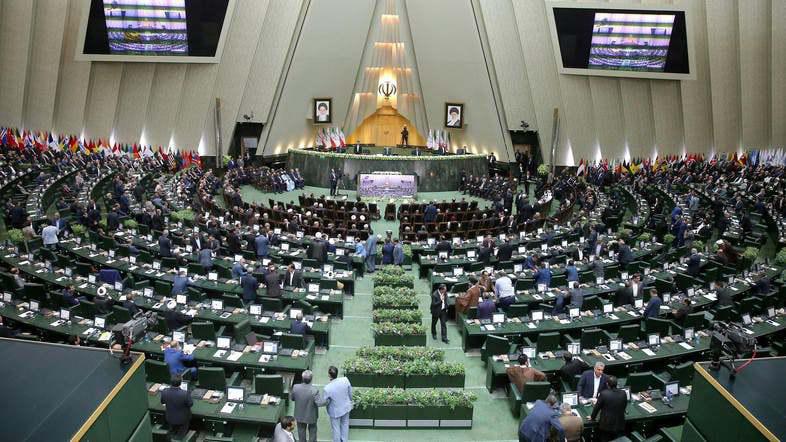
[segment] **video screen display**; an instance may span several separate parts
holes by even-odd
[[[188,43],[185,0],[103,0],[103,6],[110,53],[115,54],[142,55],[188,55]]]
[[[149,57],[177,57],[215,57],[216,55],[230,0],[92,0],[88,17],[83,50],[84,55],[99,55]]]
[[[684,11],[656,11],[568,8],[554,7],[553,13],[559,47],[563,68],[656,73],[666,73],[689,74],[688,46]]]

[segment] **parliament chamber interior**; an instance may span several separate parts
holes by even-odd
[[[786,2],[779,0],[564,0],[0,0],[0,389],[4,394],[0,431],[2,441],[338,441],[672,441],[775,441],[786,439],[786,31]]]

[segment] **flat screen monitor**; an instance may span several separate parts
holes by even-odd
[[[581,347],[580,343],[568,343],[567,346],[567,351],[574,355],[578,355],[581,351]]]
[[[67,321],[70,320],[70,310],[63,308],[61,308],[59,313],[60,319]]]
[[[748,325],[752,324],[752,321],[750,315],[751,314],[745,313],[743,314],[742,315],[742,320],[744,325]]]
[[[639,309],[643,308],[643,300],[641,299],[637,299],[635,300],[634,301],[634,306]]]
[[[289,251],[290,249],[290,245],[287,243],[283,243],[280,245],[280,249],[283,251]]]
[[[684,329],[684,338],[686,341],[690,341],[694,339],[694,329],[690,327]]]
[[[216,310],[223,310],[223,300],[217,300],[213,299],[212,301],[211,299],[211,309]]]
[[[526,356],[530,359],[534,359],[536,356],[536,349],[533,347],[523,347],[521,350],[523,354],[528,355]]]
[[[215,272],[209,272],[208,275],[208,280],[211,281],[217,281],[218,279],[218,274]]]
[[[277,354],[278,352],[278,342],[272,341],[264,341],[262,351],[267,354]]]
[[[453,270],[453,275],[456,276],[462,276],[464,273],[464,269],[461,267],[454,267]]]
[[[179,304],[187,304],[187,296],[184,294],[179,294],[177,295],[176,296],[176,303]]]
[[[95,284],[96,282],[96,276],[94,275],[88,275],[88,282],[91,284]]]
[[[679,382],[677,381],[672,381],[674,382],[669,382],[665,384],[664,393],[668,396],[678,396],[679,394]]]
[[[605,303],[607,304],[603,304],[603,313],[612,313],[613,311],[613,304],[609,303]]]
[[[257,304],[253,304],[249,306],[249,311],[251,315],[253,315],[258,316],[262,314],[262,306]]]
[[[519,273],[523,271],[523,265],[521,264],[514,264],[514,271],[515,273]]]
[[[11,302],[12,300],[12,294],[7,292],[4,292],[3,295],[3,301],[6,302]]]
[[[177,342],[181,342],[181,343],[185,341],[185,336],[186,336],[185,332],[179,331],[173,331],[172,340]]]
[[[143,290],[143,296],[149,298],[153,296],[153,288],[149,287],[145,287]]]
[[[100,329],[104,329],[106,324],[105,322],[105,318],[101,317],[95,317],[94,320],[94,325],[95,327]]]
[[[660,345],[660,336],[657,334],[652,334],[648,335],[648,344],[651,346],[655,346]]]
[[[240,387],[227,387],[226,393],[227,401],[232,402],[244,402],[244,388]]]
[[[435,238],[430,238],[432,237],[428,238],[427,239],[427,243],[429,246],[433,246],[434,245],[436,241]]]
[[[532,311],[531,316],[533,321],[539,321],[543,320],[544,315],[543,311]]]
[[[441,259],[446,260],[448,257],[448,252],[446,251],[441,251],[437,253],[440,260]]]
[[[618,339],[613,339],[615,340],[610,340],[609,349],[612,351],[622,351],[622,341]]]
[[[290,319],[296,319],[300,314],[302,317],[303,312],[302,309],[294,309],[294,308],[289,310],[289,315]]]
[[[319,292],[319,284],[317,283],[309,283],[307,287],[307,291],[313,293]]]
[[[220,59],[235,4],[234,0],[91,0],[90,7],[85,9],[77,41],[76,60],[83,61],[217,63]]]
[[[580,316],[580,309],[577,307],[573,307],[569,309],[569,315],[571,318],[575,318]]]
[[[38,312],[40,309],[39,302],[36,300],[30,300],[29,303],[29,307],[31,311]]]
[[[495,323],[504,323],[505,321],[505,314],[503,313],[496,313],[492,315],[492,322]]]
[[[568,404],[572,407],[574,407],[578,405],[578,394],[576,393],[563,393],[562,398],[562,402]]]
[[[477,254],[475,250],[468,250],[467,253],[467,257],[471,259],[472,259],[476,258]]]
[[[231,346],[231,337],[222,336],[218,337],[217,336],[217,340],[216,344],[218,348],[223,349],[229,349]]]
[[[339,256],[344,256],[346,252],[346,250],[342,248],[337,248],[336,251],[336,255]]]
[[[322,269],[323,273],[326,273],[333,272],[333,268],[334,269],[332,264],[324,264]]]

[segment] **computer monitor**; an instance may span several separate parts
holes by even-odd
[[[523,268],[524,269],[522,264],[514,264],[513,271],[514,269],[514,273],[519,273],[523,272]]]
[[[693,297],[695,293],[695,289],[692,287],[690,287],[686,289],[686,292],[687,296],[692,297]]]
[[[446,251],[441,251],[439,252],[438,253],[438,258],[446,260],[448,257],[448,252]]]
[[[130,263],[132,264],[136,264],[136,257],[134,256],[129,256],[128,258]]]
[[[467,258],[473,259],[476,258],[477,254],[475,250],[468,250],[467,253]]]
[[[752,324],[752,321],[749,313],[746,313],[742,314],[742,320],[744,325],[748,325]]]
[[[243,387],[227,387],[226,392],[226,397],[228,402],[244,402],[244,394],[245,392]]]
[[[235,254],[233,258],[234,260],[234,262],[241,262],[239,261],[243,258],[242,255],[238,254]]]
[[[628,280],[629,278],[629,276],[627,272],[621,272],[620,278],[623,280]]]
[[[626,394],[628,402],[629,401],[631,400],[631,396],[630,387],[623,387],[622,389]]]
[[[452,244],[455,245],[459,245],[461,244],[461,240],[460,237],[452,237]]]
[[[428,238],[427,239],[427,243],[429,246],[433,246],[435,243],[435,238],[430,238],[432,237]]]
[[[274,228],[274,234],[279,235],[283,232],[282,231],[281,228]]]
[[[730,275],[728,278],[728,284],[733,284],[735,279],[735,276],[734,275]]]
[[[73,271],[71,267],[66,267],[64,270],[65,276],[70,277],[73,275]]]
[[[579,317],[580,315],[580,309],[577,307],[571,307],[569,310],[569,317],[574,318]]]
[[[149,298],[153,296],[153,288],[149,287],[145,287],[143,290],[143,296]]]
[[[183,304],[183,305],[187,304],[187,295],[183,294],[179,294],[177,295],[176,296],[176,303],[179,304]]]
[[[304,237],[305,233],[303,231],[300,231],[296,232],[296,238],[300,240],[301,239]]]
[[[532,311],[531,313],[531,317],[533,321],[539,321],[543,320],[544,314],[544,312],[539,310],[537,311]]]
[[[461,267],[454,267],[453,270],[453,275],[456,276],[462,276],[464,273],[464,269]]]
[[[61,308],[59,313],[60,319],[67,321],[70,320],[70,310],[63,308]]]
[[[660,336],[657,334],[652,334],[648,335],[648,344],[651,346],[655,346],[660,345]]]
[[[538,283],[537,286],[537,291],[541,293],[545,292],[546,290],[546,284],[540,283]]]
[[[567,351],[574,355],[578,355],[581,351],[581,344],[577,342],[573,343],[568,343],[567,345]]]
[[[501,241],[505,241],[506,237],[506,234],[504,233],[502,233],[498,235],[499,240]]]
[[[179,273],[187,275],[188,273],[188,269],[185,267],[179,267],[178,270]]]
[[[302,315],[303,314],[303,310],[301,309],[294,309],[294,308],[289,310],[289,315],[290,319],[296,319],[298,315]]]
[[[614,340],[610,340],[609,349],[612,351],[622,351],[622,340],[616,339],[612,339]]]
[[[767,309],[767,314],[768,318],[772,318],[775,317],[776,313],[775,307],[771,306],[770,305]]]
[[[216,344],[219,349],[229,349],[231,346],[231,337],[223,336],[219,336],[221,337],[217,337],[217,341]]]
[[[257,316],[262,314],[262,306],[258,304],[253,304],[249,306],[249,312],[252,316],[253,315]]]
[[[310,292],[314,293],[319,292],[319,284],[317,283],[309,283],[307,287],[307,291]]]
[[[215,272],[209,272],[208,275],[208,280],[211,281],[217,281],[218,279],[218,274]]]
[[[338,256],[344,256],[346,251],[345,249],[341,248],[337,248],[335,254]]]
[[[518,249],[518,254],[525,254],[526,252],[526,246],[519,246]]]
[[[355,240],[354,236],[346,236],[345,243],[354,243]]]
[[[599,276],[600,277],[596,277],[596,284],[603,284],[604,280],[604,278]]]
[[[568,288],[571,289],[575,288],[577,281],[568,281]]]
[[[548,245],[544,243],[542,244],[541,245],[541,250],[545,252],[546,251],[548,250]]]
[[[88,282],[91,284],[95,284],[96,282],[96,276],[94,275],[88,275]]]
[[[496,313],[492,315],[492,322],[495,323],[504,323],[505,321],[505,314],[503,313]]]
[[[576,393],[563,393],[562,396],[562,403],[566,403],[570,405],[572,407],[574,407],[578,405],[578,394]]]
[[[297,270],[301,270],[302,268],[302,262],[300,261],[293,261],[292,263],[295,269]]]
[[[179,331],[173,331],[172,338],[173,341],[182,342],[180,343],[185,342],[186,335],[185,332]]]
[[[526,355],[527,355],[528,358],[532,359],[536,357],[536,349],[533,347],[522,347],[521,352]]]
[[[679,395],[679,381],[672,381],[665,384],[664,392],[666,396],[670,396],[674,397]]]
[[[333,272],[334,269],[332,264],[323,264],[322,270],[324,274],[325,273]]]
[[[603,313],[612,313],[613,311],[613,304],[609,303],[605,303],[607,304],[603,304]]]
[[[278,342],[274,341],[264,341],[263,343],[262,352],[268,354],[277,354],[278,352]]]
[[[281,243],[280,247],[282,251],[289,251],[290,247],[289,243]]]
[[[261,262],[262,265],[266,267],[267,266],[270,264],[271,260],[268,258],[263,258]]]
[[[671,294],[667,293],[665,293],[661,296],[663,304],[667,304],[671,302]]]
[[[641,299],[637,299],[635,300],[634,301],[634,307],[638,309],[643,308],[643,300]]]
[[[480,243],[483,242],[484,238],[483,236],[476,236],[476,242]]]
[[[106,322],[105,318],[101,317],[95,317],[94,320],[94,325],[96,328],[103,329],[105,328]]]
[[[37,312],[40,310],[39,301],[35,300],[30,300],[29,303],[29,307],[31,311]]]
[[[684,329],[684,339],[688,341],[690,341],[694,339],[694,329],[689,327]]]
[[[153,261],[152,264],[152,268],[155,270],[160,270],[161,266],[161,263],[158,261]]]
[[[12,294],[7,292],[3,293],[3,301],[6,302],[11,302],[12,300]]]
[[[214,299],[212,300],[211,301],[211,309],[216,310],[223,310],[223,300],[218,300]]]
[[[113,285],[114,289],[114,290],[123,292],[123,283],[120,281],[115,281]]]
[[[494,267],[492,266],[486,266],[488,267],[484,267],[484,271],[489,275],[493,275],[494,271]]]

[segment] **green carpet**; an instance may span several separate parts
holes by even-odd
[[[492,395],[485,388],[485,368],[478,353],[470,355],[463,353],[460,344],[460,336],[454,322],[450,321],[448,325],[449,344],[432,340],[429,332],[427,345],[446,350],[446,360],[464,362],[466,373],[466,389],[476,393],[478,398],[474,406],[473,428],[452,430],[418,429],[396,430],[350,429],[350,441],[506,441],[517,440],[518,420],[511,415],[504,392],[500,391]],[[330,349],[315,356],[313,370],[315,375],[314,384],[320,387],[328,382],[327,371],[329,366],[334,365],[340,368],[344,360],[354,355],[355,351],[362,346],[373,346],[373,337],[370,330],[372,305],[371,296],[373,286],[370,276],[356,280],[354,297],[345,297],[344,320],[334,320],[332,324]],[[250,202],[261,201],[268,205],[268,199],[284,202],[297,202],[298,193],[328,195],[328,189],[309,187],[302,191],[279,194],[262,193],[250,186],[240,189],[244,200]],[[428,281],[416,279],[415,287],[422,299],[420,306],[426,325],[430,326],[430,314],[428,309],[430,298]],[[326,412],[321,408],[318,424],[318,440],[323,441],[331,440],[330,424]],[[459,199],[463,196],[457,192],[418,193],[418,201]],[[383,234],[385,230],[392,230],[397,237],[398,223],[381,220],[371,223],[375,232]],[[347,192],[350,199],[355,199],[355,192]],[[488,205],[488,201],[480,200],[482,206]],[[294,413],[294,405],[290,405],[290,413]],[[412,271],[417,275],[417,264]],[[467,201],[476,199],[466,196]],[[380,210],[384,210],[384,205],[380,205]]]

